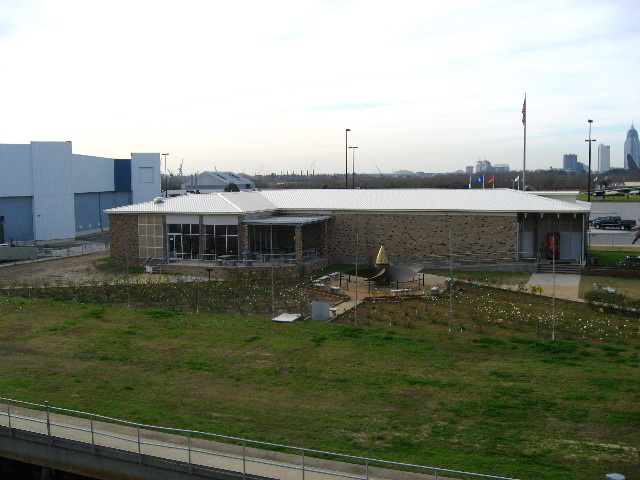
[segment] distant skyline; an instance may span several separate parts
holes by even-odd
[[[168,167],[175,173],[182,158],[187,173],[214,169],[248,173],[310,170],[313,164],[317,173],[344,172],[344,129],[350,128],[350,145],[356,146],[356,172],[405,170],[432,172],[463,170],[481,158],[516,169],[522,168],[522,103],[527,92],[527,169],[561,168],[563,154],[575,153],[585,165],[588,160],[588,118],[594,119],[592,137],[610,147],[611,168],[623,167],[624,140],[633,120],[640,123],[640,61],[640,10],[636,1],[559,1],[513,2],[505,0],[432,2],[416,1],[277,1],[273,2],[163,1],[1,0],[0,5],[0,53],[3,60],[0,143],[24,143],[37,140],[72,140],[74,152],[128,159],[131,152],[169,152]]]

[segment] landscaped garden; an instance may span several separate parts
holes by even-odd
[[[606,472],[618,471],[630,478],[640,475],[640,326],[637,314],[565,301],[556,301],[555,341],[551,341],[551,298],[468,285],[454,291],[452,319],[448,319],[448,295],[366,303],[334,324],[309,321],[277,325],[262,314],[196,313],[188,301],[169,309],[164,300],[148,302],[138,295],[127,309],[125,293],[112,296],[112,305],[105,305],[102,297],[76,299],[30,298],[26,288],[17,296],[0,296],[0,348],[4,365],[0,372],[0,395],[52,404],[153,424],[202,430],[324,450],[530,479],[569,479],[602,478]],[[269,288],[228,284],[208,293],[219,297],[221,312],[230,312],[223,300],[237,298],[237,290],[269,303]]]

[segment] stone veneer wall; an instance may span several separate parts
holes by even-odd
[[[380,246],[384,244],[390,263],[424,260],[428,255],[449,255],[449,227],[451,227],[453,254],[492,252],[515,252],[517,247],[517,215],[404,214],[384,213],[342,213],[332,212],[333,217],[328,225],[328,241],[329,261],[333,263],[354,262],[356,250],[356,224],[359,232],[358,238],[359,244],[358,255],[362,262],[373,262]]]
[[[127,263],[127,255],[129,266],[138,265],[142,262],[139,256],[138,219],[138,214],[109,214],[110,255],[113,263],[119,266],[125,266]]]

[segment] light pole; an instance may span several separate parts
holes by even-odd
[[[587,201],[590,202],[591,190],[591,144],[596,141],[595,139],[591,139],[591,130],[593,121],[592,119],[588,119],[589,127],[589,138],[584,141],[589,142],[589,149],[588,172],[588,192]]]
[[[162,156],[164,156],[165,172],[165,197],[168,197],[168,185],[167,166],[167,156],[170,154],[168,153],[163,153]]]
[[[352,189],[356,188],[355,187],[355,161],[354,163],[355,149],[359,148],[357,146],[347,147],[352,150]]]
[[[352,131],[348,127],[345,132],[345,188],[348,189],[348,132]]]

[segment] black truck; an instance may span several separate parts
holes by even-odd
[[[596,218],[593,222],[593,226],[597,229],[610,228],[631,230],[636,224],[636,220],[622,220],[620,216],[606,216]]]

